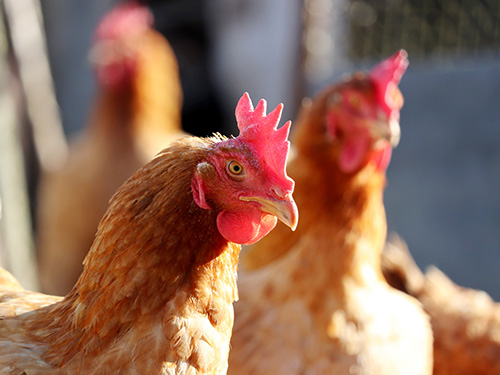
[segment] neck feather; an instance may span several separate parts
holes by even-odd
[[[76,285],[63,301],[46,309],[45,313],[53,316],[52,330],[43,329],[54,337],[46,356],[52,362],[61,364],[66,362],[79,352],[97,350],[102,351],[106,344],[115,339],[141,321],[158,317],[165,305],[178,290],[185,289],[193,291],[192,299],[202,298],[196,284],[200,278],[211,279],[221,268],[220,256],[227,260],[234,273],[240,247],[225,241],[216,228],[216,212],[199,208],[194,201],[190,189],[191,179],[197,164],[206,156],[209,141],[189,138],[178,142],[140,170],[125,183],[112,198],[107,212],[101,222],[93,245],[84,263],[85,268]],[[60,347],[68,348],[64,352],[58,351]]]
[[[116,142],[116,138],[127,138],[132,139],[131,126],[133,106],[133,91],[131,86],[128,85],[119,89],[106,87],[100,87],[93,104],[92,114],[88,121],[89,125],[88,130],[94,137],[101,138],[113,138]]]
[[[296,181],[295,198],[299,208],[309,206],[308,210],[302,210],[300,223],[294,236],[298,239],[307,236],[318,245],[316,249],[307,249],[306,257],[313,257],[335,269],[330,274],[339,276],[348,275],[360,279],[364,277],[367,266],[379,274],[380,268],[380,256],[386,237],[386,220],[383,202],[383,193],[386,181],[385,175],[370,162],[356,173],[346,174],[341,171],[336,163],[328,163],[329,157],[303,158],[299,157],[290,166],[289,175]],[[310,171],[317,171],[311,175]]]

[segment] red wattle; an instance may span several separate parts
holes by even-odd
[[[274,228],[277,222],[277,218],[273,215],[266,214],[257,209],[249,209],[247,208],[243,210],[227,210],[221,211],[217,217],[217,226],[222,236],[227,240],[238,244],[247,245],[253,244],[262,238]]]
[[[360,134],[359,135],[351,136],[346,139],[342,147],[339,159],[339,165],[341,170],[345,173],[350,173],[354,172],[360,168],[365,160],[367,151],[369,146],[369,138]]]

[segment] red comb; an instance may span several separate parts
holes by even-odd
[[[119,37],[126,33],[142,32],[142,31],[151,27],[153,22],[153,17],[148,8],[141,5],[134,1],[128,1],[118,5],[114,8],[102,19],[97,28],[95,34],[95,39],[114,39]]]
[[[371,78],[375,84],[378,98],[387,112],[389,114],[395,110],[401,109],[394,103],[392,95],[394,93],[394,89],[399,84],[401,79],[407,68],[409,63],[407,58],[408,54],[405,50],[402,49],[393,55],[380,63],[373,68],[370,73]]]
[[[245,142],[252,145],[254,150],[265,157],[276,172],[284,173],[289,146],[288,138],[291,122],[290,120],[277,130],[284,104],[280,104],[266,116],[267,102],[262,98],[254,109],[248,93],[244,93],[237,105],[235,112],[238,127],[240,131],[239,138]]]

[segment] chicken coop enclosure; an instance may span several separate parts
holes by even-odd
[[[499,301],[500,264],[500,105],[500,2],[493,0],[313,0],[296,1],[282,0],[233,1],[230,6],[223,0],[187,1],[149,2],[156,13],[157,27],[178,40],[186,112],[195,107],[206,87],[196,87],[200,81],[213,83],[215,95],[227,99],[231,107],[244,90],[249,90],[253,97],[267,97],[271,107],[285,101],[284,119],[294,119],[302,96],[314,94],[322,85],[358,68],[367,69],[402,47],[409,52],[410,66],[400,86],[405,99],[401,117],[402,139],[392,158],[385,197],[389,228],[403,236],[421,268],[434,263],[459,284],[485,290]],[[117,1],[81,2],[74,0],[32,1],[26,2],[40,5],[51,71],[63,126],[68,138],[77,134],[85,122],[95,88],[87,58],[92,32],[101,17]],[[29,198],[35,200],[37,159],[31,157],[34,148],[30,129],[35,113],[26,114],[26,102],[21,97],[18,104],[24,107],[24,116],[17,116],[16,128],[23,133],[23,140],[14,141],[24,151]],[[17,46],[8,27],[13,25],[12,15],[2,12],[6,22],[7,47],[12,51],[3,56],[8,63],[2,73],[18,71],[19,62],[12,52]],[[4,251],[14,251],[6,249],[5,234],[9,217],[6,190],[1,190],[0,196],[3,212],[0,217]],[[231,49],[243,41],[247,47],[237,57]],[[1,168],[0,178],[6,185],[9,178],[6,168]],[[210,62],[221,61],[218,54],[224,58],[224,66],[210,66]],[[231,75],[222,82],[216,68]],[[259,74],[241,64],[242,56]],[[223,12],[214,17],[207,9],[220,11],[222,5]],[[3,92],[12,91],[12,86],[2,85]]]

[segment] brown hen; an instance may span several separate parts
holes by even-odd
[[[236,243],[255,243],[275,227],[278,218],[294,229],[297,224],[297,209],[291,194],[295,183],[284,173],[289,144],[287,140],[289,125],[276,129],[281,112],[281,106],[266,116],[264,100],[254,110],[248,96],[244,95],[238,104],[236,112],[240,136],[228,139],[217,137],[204,139],[189,137],[176,141],[128,179],[112,198],[108,209],[101,222],[94,242],[85,260],[84,272],[65,299],[22,290],[9,275],[0,273],[0,280],[7,282],[0,290],[0,374],[18,375],[71,374],[225,374],[233,319],[232,303],[237,298],[236,271],[240,247]]]
[[[383,193],[386,182],[385,172],[391,154],[391,143],[395,144],[399,136],[399,110],[402,104],[402,97],[397,85],[407,66],[406,53],[401,51],[374,68],[369,74],[357,73],[340,83],[326,88],[313,99],[304,104],[294,129],[292,143],[296,149],[295,158],[290,161],[287,171],[296,181],[295,196],[302,220],[295,233],[287,233],[281,225],[262,241],[242,253],[239,281],[240,299],[235,305],[235,325],[229,362],[229,373],[237,375],[292,374],[314,374],[417,375],[430,374],[432,370],[432,340],[428,318],[416,300],[390,287],[384,280],[380,267],[380,258],[386,235],[386,220],[383,202]]]
[[[176,58],[170,46],[163,36],[152,29],[152,17],[148,9],[133,2],[118,5],[104,18],[96,31],[94,44],[90,55],[95,69],[98,82],[98,90],[86,129],[81,136],[72,143],[68,159],[60,169],[44,173],[41,178],[39,192],[37,240],[42,291],[53,294],[64,295],[71,289],[83,269],[82,262],[94,238],[98,224],[114,191],[134,172],[173,140],[183,135],[181,128],[182,95]]]

